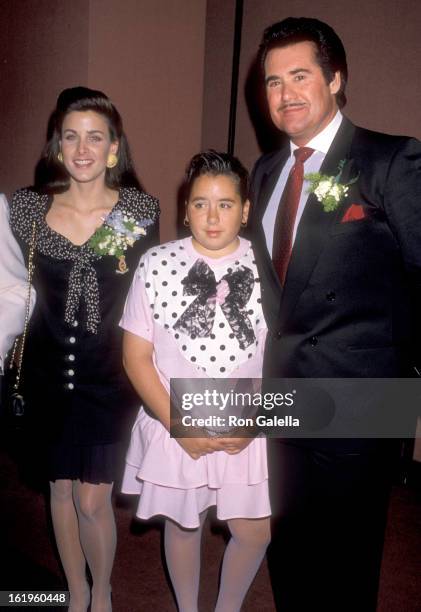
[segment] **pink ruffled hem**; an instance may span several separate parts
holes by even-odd
[[[212,489],[207,486],[190,489],[179,489],[162,486],[136,479],[136,468],[128,465],[125,471],[122,488],[123,493],[140,495],[136,516],[142,519],[147,519],[157,515],[161,515],[171,519],[185,528],[199,528],[199,515],[208,508],[215,505],[218,519],[225,520],[236,518],[250,518],[254,519],[266,517],[271,515],[267,481],[254,485],[226,485],[218,489]]]
[[[195,528],[199,526],[199,514],[212,505],[217,505],[217,515],[219,519],[244,518],[261,518],[270,515],[266,450],[266,441],[263,437],[255,439],[239,454],[233,456],[221,451],[193,460],[168,433],[159,421],[151,418],[141,409],[132,431],[131,443],[127,455],[122,488],[123,493],[140,494],[137,516],[146,519],[158,514],[166,516],[187,528]]]

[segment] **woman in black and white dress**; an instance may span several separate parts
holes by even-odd
[[[91,612],[111,610],[110,578],[116,543],[114,517],[111,502],[112,485],[120,470],[124,431],[128,426],[128,414],[138,402],[122,367],[122,331],[118,326],[126,295],[139,258],[144,251],[157,242],[158,201],[141,190],[132,166],[127,142],[117,110],[105,94],[82,87],[66,89],[60,94],[52,120],[52,131],[38,169],[38,183],[34,189],[24,189],[15,193],[11,207],[11,226],[27,259],[31,243],[35,243],[33,282],[37,292],[37,301],[25,345],[23,383],[33,437],[45,460],[44,464],[51,488],[51,510],[57,544],[70,591],[70,611],[85,612],[91,602]],[[91,594],[86,578],[86,561],[89,567],[93,582]]]

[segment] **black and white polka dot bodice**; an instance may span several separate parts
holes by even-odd
[[[52,197],[48,195],[41,195],[29,189],[22,189],[15,193],[12,200],[10,219],[12,229],[24,246],[24,251],[31,240],[34,221],[35,227],[36,252],[50,258],[71,263],[66,292],[66,301],[64,315],[64,320],[71,326],[83,301],[85,315],[82,324],[90,333],[96,333],[101,320],[99,298],[98,275],[94,264],[105,257],[112,260],[112,256],[101,256],[94,252],[88,241],[81,245],[76,245],[59,233],[50,228],[46,221],[46,216],[51,205]],[[141,221],[148,220],[152,224],[158,219],[159,209],[157,200],[149,195],[134,188],[120,188],[119,199],[112,211],[120,211],[137,220]],[[149,241],[142,238],[139,241],[142,246],[141,252],[147,247]],[[131,260],[131,249],[128,249],[127,254]]]
[[[200,370],[208,377],[227,377],[246,361],[253,359],[260,349],[259,338],[266,327],[261,307],[260,284],[251,244],[242,238],[238,249],[231,255],[218,259],[205,258],[195,251],[190,237],[183,240],[171,242],[149,250],[142,258],[137,273],[144,284],[154,326],[158,326],[169,334],[184,359],[188,361],[195,370]]]

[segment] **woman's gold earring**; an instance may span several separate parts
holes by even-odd
[[[57,153],[57,158],[60,163],[63,163],[63,155],[61,151],[59,151],[58,155]]]
[[[188,221],[187,217],[185,217],[183,223],[183,224],[185,227],[189,227],[189,219]]]
[[[118,161],[118,159],[117,155],[111,153],[108,155],[106,167],[110,169],[113,168],[117,165]]]

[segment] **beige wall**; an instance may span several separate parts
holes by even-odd
[[[177,193],[187,161],[201,148],[201,139],[206,10],[206,0],[90,0],[89,85],[104,89],[112,98],[122,115],[136,165],[142,182],[147,191],[160,198],[162,211],[161,224],[161,240],[167,240],[175,237]]]
[[[226,151],[228,140],[233,48],[235,15],[235,0],[208,0],[207,5],[206,29],[205,70],[203,113],[202,136],[203,148],[213,148],[219,151]]]
[[[147,190],[160,198],[163,211],[161,237],[164,241],[175,236],[177,191],[188,159],[201,148],[212,147],[224,150],[227,145],[235,0],[59,0],[0,0],[0,14],[4,25],[0,42],[0,112],[2,131],[0,154],[0,190],[9,194],[18,187],[32,182],[34,168],[44,141],[47,121],[59,91],[65,87],[82,84],[101,89],[110,95],[122,114],[139,175]],[[405,133],[421,137],[421,80],[418,75],[421,55],[421,4],[416,0],[356,0],[351,4],[342,0],[314,0],[310,8],[307,0],[244,0],[244,10],[235,152],[250,167],[261,152],[245,98],[245,87],[255,90],[248,77],[264,26],[290,15],[314,16],[327,21],[338,31],[347,48],[350,72],[347,113],[357,124],[392,133]]]
[[[161,239],[166,240],[175,237],[176,206],[178,189],[187,160],[201,148],[203,80],[205,40],[206,0],[71,0],[1,0],[0,7],[2,18],[8,22],[7,37],[0,40],[0,72],[2,132],[2,146],[0,152],[0,189],[9,194],[19,187],[32,182],[34,168],[44,142],[47,121],[60,89],[80,84],[103,90],[111,97],[122,115],[139,175],[146,189],[160,199],[162,208]]]
[[[58,92],[65,87],[86,83],[88,62],[88,4],[80,0],[65,1],[51,0],[26,1],[20,0],[0,0],[0,11],[2,26],[0,41],[0,109],[1,133],[0,162],[0,190],[10,195],[15,189],[32,183],[35,165],[44,143],[48,117],[54,105]]]

